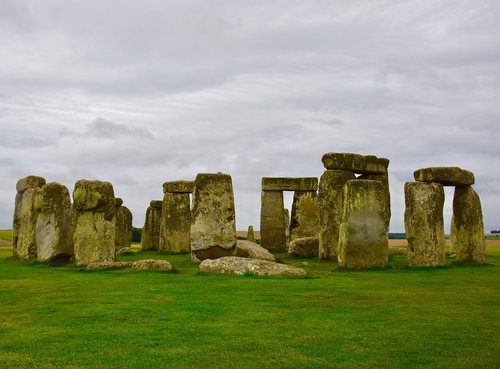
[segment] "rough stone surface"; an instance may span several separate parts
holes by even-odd
[[[163,203],[163,201],[161,200],[153,200],[150,202],[150,206],[154,208],[161,209],[162,209]]]
[[[286,246],[285,250],[288,250],[288,248],[290,241],[290,214],[289,209],[285,208],[284,211],[284,220],[285,234],[285,238]]]
[[[340,267],[351,268],[370,268],[385,267],[388,262],[388,235],[386,225],[386,205],[384,199],[385,193],[384,186],[378,181],[356,179],[348,181],[344,187],[344,204],[339,233],[338,263]]]
[[[89,263],[86,267],[86,269],[91,271],[98,270],[103,270],[120,269],[132,267],[132,262],[117,262],[114,261],[110,262],[93,262]]]
[[[79,211],[96,211],[104,213],[104,219],[107,221],[112,221],[115,217],[115,209],[116,207],[113,187],[112,183],[94,180],[80,180],[76,182],[73,193],[74,208]]]
[[[236,244],[235,208],[234,203],[234,196],[231,176],[226,174],[218,173],[216,174],[205,173],[198,174],[195,180],[195,188],[193,194],[193,201],[191,231],[191,251],[193,260],[198,260],[202,261],[206,258],[214,258],[227,255],[227,253],[234,253]]]
[[[365,156],[351,153],[337,153],[331,152],[323,154],[322,161],[326,169],[331,170],[345,170],[360,174],[382,174],[387,173],[387,169],[389,162],[389,160],[385,158],[378,158],[372,155]]]
[[[287,247],[285,229],[285,215],[283,195],[283,191],[261,191],[260,236],[261,234],[261,246],[270,251],[281,252],[286,251]]]
[[[77,213],[76,225],[73,239],[74,243],[75,261],[77,266],[84,266],[94,262],[111,262],[115,261],[115,230],[114,223],[105,219],[105,212],[82,211]],[[113,206],[114,204],[114,196],[113,198]]]
[[[160,238],[159,251],[171,253],[188,253],[190,250],[190,234],[191,220],[190,197],[189,193],[171,192],[165,192],[163,202],[160,226]]]
[[[200,271],[207,272],[211,272],[220,274],[243,275],[247,273],[259,276],[288,276],[301,277],[306,275],[306,272],[302,269],[293,267],[283,264],[262,260],[251,259],[233,256],[229,257],[223,257],[213,260],[204,260],[199,266]]]
[[[142,260],[138,260],[133,262],[132,264],[132,268],[139,270],[154,270],[164,272],[169,272],[173,270],[171,263],[166,260],[150,259],[144,259]]]
[[[419,169],[414,172],[414,177],[416,181],[423,182],[436,182],[446,186],[468,186],[474,184],[475,182],[474,174],[472,172],[462,169],[458,167],[431,167]]]
[[[247,232],[247,236],[246,239],[251,242],[255,242],[255,238],[253,226],[251,224],[248,228]]]
[[[162,210],[162,201],[151,201],[150,206],[147,208],[144,226],[143,225],[141,236],[141,246],[142,250],[158,250],[160,242],[160,233]],[[159,202],[160,206],[157,206]]]
[[[482,209],[480,199],[478,195],[471,186],[462,186],[456,187],[453,200],[453,218],[452,235],[451,239],[457,260],[477,263],[481,264],[485,262],[485,241],[483,219]]]
[[[317,199],[319,226],[319,258],[322,260],[332,261],[337,259],[339,232],[342,210],[343,212],[343,187],[347,181],[355,179],[354,173],[349,171],[335,170],[326,170],[320,178],[319,189]]]
[[[311,237],[318,237],[319,231],[319,221],[316,200],[316,192],[295,191],[293,199],[290,226],[290,240],[292,241],[298,238]]]
[[[289,248],[288,250],[288,254],[295,257],[305,258],[309,258],[318,257],[319,241],[319,237],[306,237],[302,238],[298,238],[290,242]]]
[[[445,245],[443,215],[444,197],[444,190],[442,185],[438,183],[414,182],[407,182],[404,187],[406,208],[405,211],[405,226],[408,245],[408,261],[410,266],[439,266],[444,265],[445,259]]]
[[[16,190],[18,193],[22,193],[28,189],[31,188],[40,188],[44,185],[46,184],[46,180],[42,177],[36,176],[28,176],[19,180],[18,181],[16,185]]]
[[[119,198],[115,198],[115,207],[119,207],[123,205],[123,199]]]
[[[385,218],[387,231],[389,233],[389,229],[391,213],[390,191],[389,184],[389,179],[388,172],[384,174],[363,174],[356,179],[376,180],[382,183],[384,190],[384,195],[385,209],[386,207],[385,213],[387,216],[386,220]]]
[[[180,180],[182,181],[169,181],[164,183],[163,186],[163,190],[164,194],[169,193],[192,193],[194,190],[195,182],[193,181],[186,181]]]
[[[22,194],[18,193],[16,197],[16,202],[14,214],[13,229],[13,255],[21,259],[32,259],[36,258],[37,249],[36,242],[36,234],[37,212],[34,206],[34,202],[36,194],[39,190],[39,188],[27,188]]]
[[[127,247],[130,247],[132,243],[132,225],[133,217],[131,211],[127,207],[120,205],[122,206],[117,206],[115,212],[116,216],[115,225],[115,246],[117,250]]]
[[[36,231],[37,257],[39,262],[48,262],[56,258],[73,256],[74,250],[73,242],[74,222],[74,213],[72,209],[69,191],[64,185],[54,182],[45,185],[38,190],[34,199],[34,206],[37,212]]]
[[[265,260],[275,262],[276,258],[266,249],[253,242],[246,240],[237,240],[236,252],[236,256],[255,259]]]
[[[295,178],[289,177],[262,177],[262,191],[317,191],[318,187],[318,178],[314,177]]]

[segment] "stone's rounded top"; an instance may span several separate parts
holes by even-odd
[[[180,180],[178,181],[168,181],[163,184],[163,192],[166,193],[192,193],[194,189],[195,182],[193,181]]]
[[[439,183],[445,186],[468,186],[474,184],[475,182],[474,174],[472,172],[462,169],[458,167],[429,167],[419,169],[414,172],[414,177],[416,181],[423,182],[434,182]]]
[[[150,207],[156,208],[160,208],[161,210],[163,202],[162,200],[152,200],[150,203]]]
[[[115,198],[115,206],[118,207],[122,206],[123,204],[123,200],[120,198]]]
[[[63,185],[59,183],[55,182],[51,182],[41,187],[37,192],[34,199],[34,208],[40,211],[43,209],[50,209],[56,212],[61,211],[62,213],[64,206],[69,208],[71,203],[68,189]]]
[[[109,182],[95,180],[80,180],[76,182],[73,193],[74,207],[78,210],[95,210],[105,212],[105,220],[111,220],[114,218],[115,210],[115,199],[113,185]]]
[[[318,177],[296,177],[298,178],[290,177],[262,177],[262,190],[265,191],[317,191],[318,187]]]
[[[383,158],[379,158],[373,155],[364,156],[359,154],[349,153],[340,153],[331,152],[323,154],[322,161],[326,169],[333,170],[345,170],[360,174],[386,174],[389,163],[389,159]]]
[[[28,176],[19,180],[18,181],[16,185],[16,189],[18,193],[21,193],[25,191],[30,188],[37,188],[41,187],[46,184],[46,180],[42,177],[36,176]]]
[[[201,173],[197,174],[195,181],[195,186],[198,186],[203,183],[213,182],[226,181],[232,182],[231,176],[229,174],[225,174],[220,172],[216,173]]]

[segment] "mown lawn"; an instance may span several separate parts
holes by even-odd
[[[499,282],[500,248],[488,248],[488,266],[455,265],[450,258],[446,267],[433,269],[407,267],[405,256],[391,256],[391,268],[373,271],[341,271],[333,264],[310,260],[289,259],[281,255],[287,263],[304,267],[312,277],[300,279],[220,276],[199,273],[187,255],[163,255],[152,252],[142,252],[119,257],[123,260],[146,258],[166,258],[174,264],[177,272],[168,274],[122,270],[87,272],[72,266],[41,265],[34,262],[20,262],[10,258],[10,250],[0,247],[0,368],[372,368],[499,368],[500,307]]]

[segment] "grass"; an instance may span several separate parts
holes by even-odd
[[[486,266],[458,265],[448,258],[445,268],[407,268],[405,255],[391,257],[389,268],[370,271],[341,271],[332,263],[319,262],[315,259],[290,259],[284,254],[277,255],[289,264],[302,267],[310,273],[311,278],[268,278],[251,276],[233,277],[199,273],[187,255],[168,255],[151,252],[140,252],[120,256],[120,260],[134,260],[142,258],[166,258],[174,264],[177,273],[164,274],[155,272],[122,270],[87,272],[73,266],[42,265],[35,262],[22,262],[10,259],[10,249],[0,248],[0,302],[2,318],[0,322],[0,368],[491,368],[500,367],[498,351],[500,331],[499,296],[500,247],[488,247]]]

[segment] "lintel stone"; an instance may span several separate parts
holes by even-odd
[[[161,210],[163,202],[162,200],[161,200],[153,200],[150,202],[150,206],[154,208],[160,208]]]
[[[262,177],[262,190],[265,191],[317,191],[318,187],[318,177],[300,177],[296,178],[292,177]]]
[[[340,153],[331,152],[323,154],[322,161],[326,169],[331,170],[345,170],[360,174],[383,174],[387,173],[387,168],[389,164],[389,159],[383,158],[379,158],[373,155],[364,156],[359,154],[349,153]]]
[[[434,182],[439,183],[445,186],[468,186],[474,184],[475,182],[474,174],[472,172],[462,169],[458,167],[429,167],[419,169],[414,172],[414,177],[416,181],[421,182]]]
[[[164,183],[163,186],[163,192],[166,193],[192,193],[194,189],[195,183],[194,181],[178,180],[180,181],[169,181]]]

